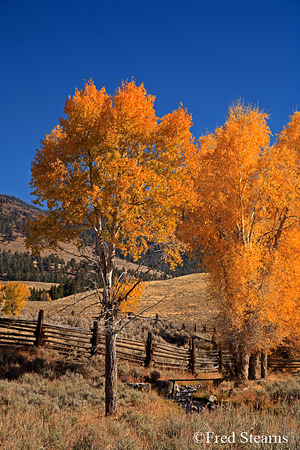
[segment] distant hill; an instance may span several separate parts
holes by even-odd
[[[26,222],[29,217],[33,217],[41,210],[17,198],[10,196],[4,195],[0,195],[0,245],[6,245],[11,242],[16,241],[20,237],[24,238],[25,226]]]
[[[15,197],[0,194],[0,252],[4,250],[13,254],[16,252],[23,253],[28,251],[25,246],[25,226],[28,218],[32,218],[38,213],[42,212],[42,210]],[[175,271],[171,271],[167,264],[162,264],[155,272],[159,278],[164,276],[169,277],[180,276],[198,272],[198,262],[184,255],[183,260],[183,264],[177,267]],[[62,252],[58,252],[54,255],[63,259],[66,263],[71,261],[75,254],[77,254],[77,250],[75,246],[69,244],[64,246],[66,251]],[[136,270],[137,266],[130,258],[125,259],[120,252],[117,252],[116,267],[121,268]],[[84,240],[87,246],[93,249],[94,242],[93,233],[88,231],[84,235]],[[45,251],[41,256],[49,256],[53,251]],[[149,264],[153,265],[157,262],[152,259]]]
[[[25,226],[28,218],[33,218],[38,213],[42,212],[42,210],[19,199],[12,196],[4,195],[0,194],[0,253],[9,252],[14,256],[8,258],[12,264],[11,270],[14,270],[15,262],[10,260],[14,259],[23,260],[18,263],[18,267],[15,271],[20,270],[19,266],[23,266],[28,263],[28,257],[22,254],[29,253],[25,245]],[[79,255],[76,246],[71,244],[66,244],[64,247],[65,251],[59,251],[54,254],[55,258],[62,259],[69,264],[74,258],[78,264],[82,258],[73,255]],[[115,261],[116,268],[135,271],[138,266],[130,261],[117,257]],[[86,232],[84,235],[85,242],[92,252],[94,243],[92,233]],[[40,255],[45,258],[53,254],[53,251],[45,251]],[[162,271],[158,270],[154,271],[159,279],[165,275]],[[11,275],[7,278],[7,273],[5,277],[0,275],[0,280],[17,279]],[[48,281],[44,276],[43,281],[57,283],[59,281],[50,277]],[[56,263],[52,256],[51,261],[44,261],[44,265]],[[23,275],[18,279],[29,281],[33,277],[25,279]],[[41,282],[40,278],[31,280]],[[16,252],[22,256],[15,256]],[[1,257],[0,259],[0,267],[1,265]]]
[[[43,210],[33,205],[31,205],[15,197],[6,195],[0,194],[0,251],[10,251],[13,253],[17,252],[22,253],[28,251],[25,245],[25,227],[27,219],[36,217],[34,216],[39,213],[43,212]],[[56,255],[68,262],[73,258],[73,255],[65,252],[58,252]],[[71,245],[65,245],[66,251],[76,253],[76,247]],[[50,251],[45,251],[42,255],[47,256],[54,252]]]

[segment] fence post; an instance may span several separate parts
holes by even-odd
[[[266,351],[262,351],[261,354],[261,378],[263,379],[267,379],[267,353]]]
[[[218,351],[219,361],[219,371],[222,372],[224,366],[223,357],[223,350],[221,346]]]
[[[193,338],[191,338],[189,342],[190,359],[189,364],[189,368],[192,374],[195,375],[196,371],[196,354],[195,339]]]
[[[36,337],[35,344],[34,344],[36,347],[40,347],[41,345],[42,332],[44,315],[44,310],[40,310],[39,312],[37,325],[36,330]]]
[[[98,321],[94,321],[93,324],[92,336],[91,341],[92,346],[91,353],[92,356],[98,354],[98,351],[99,335],[98,333],[99,327]]]
[[[148,332],[148,336],[146,344],[146,355],[145,366],[148,367],[149,367],[153,360],[153,350],[152,333],[150,332]]]

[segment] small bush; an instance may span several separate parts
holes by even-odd
[[[266,390],[272,398],[273,400],[277,401],[280,399],[289,401],[294,400],[300,398],[300,384],[299,379],[290,377],[285,379],[272,382],[266,383]]]
[[[159,371],[155,370],[153,370],[150,374],[150,378],[151,382],[154,382],[158,380],[159,378],[160,380],[161,375]]]
[[[5,377],[9,380],[15,380],[19,378],[23,373],[23,372],[22,368],[18,365],[14,365],[9,368],[9,370],[5,373]]]
[[[138,368],[134,367],[130,370],[129,374],[133,379],[133,380],[138,382],[142,380],[143,378],[143,376],[141,372]]]

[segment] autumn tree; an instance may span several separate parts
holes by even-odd
[[[139,281],[122,290],[113,288],[113,270],[116,248],[133,256],[135,260],[145,253],[149,242],[159,244],[168,256],[177,261],[179,244],[175,237],[176,227],[180,221],[183,202],[188,200],[191,194],[184,163],[185,153],[194,151],[193,139],[190,130],[191,118],[182,107],[159,119],[154,113],[154,96],[148,95],[143,85],[137,86],[134,81],[123,83],[113,96],[107,94],[105,88],[97,90],[93,82],[88,81],[84,90],[76,90],[75,95],[66,99],[65,110],[66,118],[59,118],[59,124],[42,142],[32,164],[32,194],[36,197],[35,204],[47,204],[48,212],[30,224],[30,233],[26,244],[37,252],[46,248],[57,249],[64,243],[73,242],[81,249],[85,246],[80,237],[80,231],[92,228],[95,234],[97,251],[93,254],[93,262],[102,279],[101,308],[105,320],[106,346],[106,414],[114,414],[117,408],[116,399],[116,335],[118,330],[116,322],[120,310]]]
[[[299,113],[295,114],[289,124],[278,137],[274,146],[270,145],[270,130],[267,123],[268,115],[256,108],[238,102],[230,107],[225,125],[213,133],[199,139],[199,158],[189,161],[189,168],[193,174],[198,197],[198,207],[186,212],[185,223],[180,229],[180,234],[194,251],[201,250],[209,281],[209,294],[217,300],[220,309],[219,326],[223,341],[228,345],[236,359],[237,372],[241,379],[248,379],[250,361],[250,376],[257,377],[255,366],[259,360],[258,355],[279,344],[290,335],[291,331],[300,328],[300,284],[298,275],[300,266],[299,191]]]
[[[25,284],[21,283],[14,282],[10,282],[4,285],[0,285],[0,304],[4,302],[4,306],[2,310],[5,314],[10,315],[18,315],[23,308],[30,295],[30,290]]]

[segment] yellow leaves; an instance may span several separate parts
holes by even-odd
[[[8,315],[18,315],[20,311],[24,306],[30,295],[30,290],[25,284],[21,283],[14,282],[10,282],[5,285],[0,285],[0,304],[4,302],[3,312]]]
[[[187,170],[184,155],[188,153],[190,160],[197,153],[190,130],[192,123],[191,118],[182,107],[160,119],[155,115],[154,106],[155,98],[147,93],[143,85],[137,86],[134,81],[123,83],[113,96],[109,96],[103,87],[99,92],[91,80],[85,84],[84,90],[76,90],[75,95],[67,100],[65,106],[66,118],[60,119],[60,123],[44,141],[32,164],[32,178],[31,185],[39,203],[47,202],[49,213],[48,219],[40,218],[35,227],[31,226],[31,232],[35,235],[27,240],[28,245],[42,248],[47,245],[53,246],[60,240],[73,239],[76,228],[91,226],[98,229],[100,221],[103,227],[101,231],[103,239],[108,242],[113,238],[113,245],[121,244],[125,241],[129,252],[139,255],[138,238],[143,235],[146,239],[167,243],[173,235],[180,218],[183,204],[194,199],[193,184]]]
[[[270,148],[270,131],[266,121],[268,116],[256,108],[248,107],[239,102],[230,108],[225,125],[217,129],[214,134],[202,137],[199,141],[198,168],[193,161],[189,161],[198,198],[198,207],[186,212],[185,222],[180,228],[180,235],[188,242],[196,254],[200,247],[203,251],[204,266],[209,273],[211,295],[219,300],[223,323],[232,334],[237,330],[254,349],[264,344],[268,346],[274,345],[290,334],[290,328],[285,325],[290,320],[300,328],[300,284],[299,280],[300,260],[299,198],[300,186],[299,171],[300,151],[300,114],[295,112],[288,125],[278,137],[276,144]]]
[[[123,313],[134,312],[141,304],[141,300],[145,287],[145,283],[141,281],[137,278],[129,275],[125,273],[118,279],[114,278],[113,286],[112,290],[114,299],[114,303],[119,305],[119,311]]]

